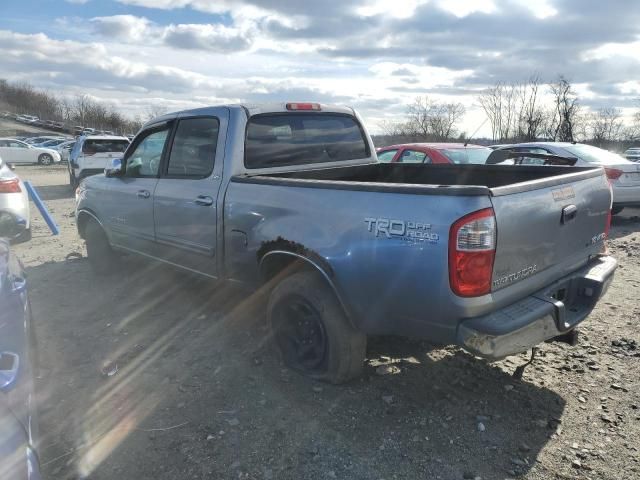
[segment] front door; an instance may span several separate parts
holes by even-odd
[[[211,115],[205,116],[179,118],[176,126],[172,144],[166,158],[162,173],[154,194],[154,212],[157,249],[164,260],[187,269],[215,277],[217,273],[216,259],[217,223],[219,212],[217,198],[221,183],[224,145],[229,114],[228,109],[220,108],[213,111]]]
[[[158,182],[158,176],[170,129],[170,124],[166,123],[150,127],[146,131],[139,133],[132,146],[127,151],[123,160],[124,171],[122,176],[107,179],[109,184],[108,190],[102,192],[104,203],[105,214],[112,236],[112,243],[119,247],[145,254],[153,252],[155,235],[154,228],[153,196]]]

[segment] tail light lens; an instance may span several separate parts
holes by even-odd
[[[470,214],[460,219],[451,226],[449,241],[449,272],[451,289],[457,296],[468,297],[480,296],[490,292],[496,244],[496,228],[495,215],[492,208],[488,208]]]
[[[613,168],[605,168],[605,171],[608,179],[613,180],[617,180],[624,173],[621,170]]]
[[[21,192],[19,181],[16,177],[11,179],[5,180],[0,179],[0,193],[17,193]]]

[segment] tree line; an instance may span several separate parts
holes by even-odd
[[[150,107],[144,116],[138,115],[133,118],[126,117],[112,104],[100,102],[86,94],[79,94],[71,97],[56,95],[44,90],[38,89],[26,82],[10,82],[0,78],[0,110],[18,114],[34,115],[43,120],[62,121],[69,128],[76,126],[88,127],[100,130],[109,130],[119,134],[137,133],[144,122],[166,111],[162,108],[156,107]]]
[[[573,85],[563,76],[545,84],[538,75],[532,75],[523,82],[499,82],[481,92],[475,99],[484,112],[491,130],[491,140],[495,143],[514,143],[539,140],[556,141],[579,141],[593,144],[606,148],[620,147],[640,139],[640,108],[635,114],[630,124],[625,124],[621,110],[612,106],[592,111],[583,107]],[[380,124],[385,144],[421,141],[433,142],[459,140],[467,140],[467,134],[458,129],[466,111],[462,103],[439,102],[427,96],[416,98],[407,108],[404,120],[395,122],[387,121]]]

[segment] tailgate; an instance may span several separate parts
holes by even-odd
[[[496,217],[497,243],[493,274],[492,291],[502,289],[528,278],[532,279],[542,272],[551,270],[564,275],[602,250],[611,202],[610,189],[603,170],[600,175],[589,174],[578,177],[574,175],[562,175],[554,180],[555,185],[541,184],[539,188],[525,188],[508,190],[506,194],[495,193],[492,201]],[[536,287],[535,282],[531,282],[531,289]]]

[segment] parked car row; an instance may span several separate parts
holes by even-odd
[[[18,114],[4,111],[6,112],[0,112],[0,118],[10,118],[19,122],[35,126],[39,126],[45,128],[69,133],[76,136],[97,134],[110,135],[114,135],[114,132],[110,130],[104,130],[83,126],[69,126],[61,121],[45,120],[41,119],[34,115]],[[133,134],[129,133],[125,135],[130,139],[133,138]]]

